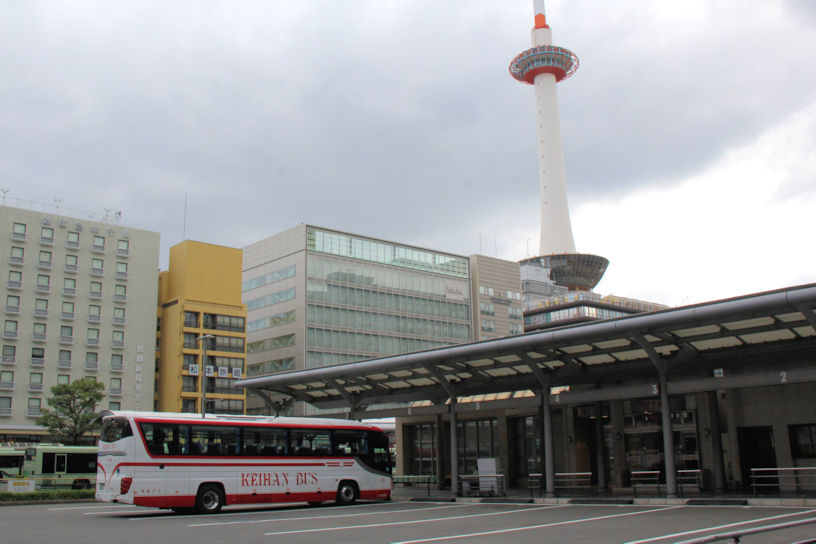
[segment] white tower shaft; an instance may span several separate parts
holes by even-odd
[[[566,188],[566,179],[563,148],[561,135],[556,84],[556,76],[552,73],[539,73],[534,77],[535,99],[537,118],[541,208],[540,255],[575,253],[575,245],[571,227]],[[532,32],[532,47],[552,45],[551,28],[534,28]]]

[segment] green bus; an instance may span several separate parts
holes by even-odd
[[[0,479],[4,479],[21,475],[25,456],[25,449],[20,447],[0,446]]]
[[[57,444],[32,444],[24,449],[25,456],[21,471],[22,475],[36,480],[36,488],[46,488],[69,487],[73,489],[89,489],[95,485],[97,466],[97,446],[68,446]]]

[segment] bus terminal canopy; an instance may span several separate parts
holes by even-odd
[[[547,391],[549,404],[580,404],[607,400],[659,396],[662,383],[669,395],[778,384],[816,381],[816,367],[812,363],[816,341],[816,283],[801,286],[626,317],[562,327],[515,336],[312,369],[292,371],[237,381],[236,385],[253,390],[269,401],[282,395],[328,410],[351,410],[353,415],[365,410],[366,417],[400,416],[428,411],[447,412],[444,405],[451,399],[459,399],[457,411],[465,405],[460,399],[484,395],[497,404],[537,402],[528,391]],[[411,403],[430,400],[430,407],[376,408],[387,403]]]

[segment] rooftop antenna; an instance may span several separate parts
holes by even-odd
[[[112,209],[110,207],[106,207],[105,209],[104,207],[105,214],[104,219],[103,217],[102,222],[106,222],[110,213]]]
[[[62,199],[58,198],[54,198],[55,205],[56,209],[56,213],[59,214],[59,209],[61,202],[62,204]]]
[[[183,240],[187,239],[186,231],[187,223],[187,195],[185,192],[184,205],[183,226]]]
[[[6,196],[9,191],[9,189],[7,188],[0,188],[0,192],[2,192],[3,204],[4,206],[6,203]]]

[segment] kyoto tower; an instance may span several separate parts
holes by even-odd
[[[510,74],[517,80],[534,86],[537,117],[541,210],[540,251],[538,257],[524,260],[521,264],[534,264],[549,269],[551,280],[557,284],[573,290],[591,290],[600,280],[608,265],[608,260],[600,256],[576,253],[571,226],[567,200],[564,156],[560,128],[556,84],[572,75],[578,67],[578,57],[567,49],[552,45],[552,32],[545,19],[544,0],[534,0],[535,24],[532,33],[532,47],[515,57],[509,67]]]

